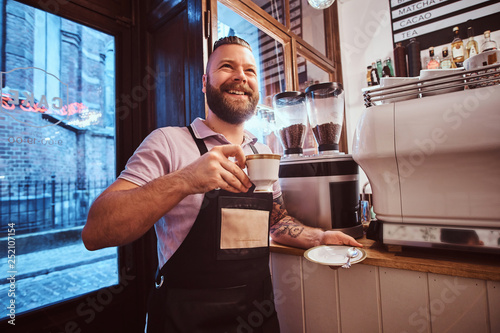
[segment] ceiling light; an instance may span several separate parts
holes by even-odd
[[[308,0],[308,2],[313,8],[321,10],[325,9],[329,7],[333,4],[335,0]]]

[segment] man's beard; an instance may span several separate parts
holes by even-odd
[[[207,103],[210,109],[217,117],[226,122],[232,124],[240,124],[251,118],[255,113],[256,107],[259,99],[259,95],[258,91],[254,91],[246,85],[234,83],[225,83],[221,85],[219,89],[216,88],[211,85],[209,77],[207,77],[206,93]],[[228,100],[224,95],[224,91],[228,91],[233,90],[244,91],[248,98],[248,100]]]

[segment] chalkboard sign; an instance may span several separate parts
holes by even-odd
[[[399,42],[406,46],[411,38],[415,38],[419,41],[421,49],[426,49],[432,46],[443,45],[451,42],[453,38],[453,27],[458,26],[461,39],[467,39],[467,28],[472,27],[476,36],[481,34],[487,30],[493,31],[500,30],[500,0],[390,0],[391,20],[394,45]]]

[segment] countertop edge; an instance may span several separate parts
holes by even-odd
[[[500,281],[500,255],[491,254],[471,253],[447,250],[408,248],[404,247],[398,252],[388,251],[383,245],[363,237],[364,238],[358,240],[362,245],[367,254],[367,258],[359,264],[376,266],[380,267],[391,268],[462,277],[493,281]],[[271,253],[276,253],[299,256],[303,256],[306,250],[271,242],[270,247]]]

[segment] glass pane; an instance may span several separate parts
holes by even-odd
[[[284,1],[282,0],[251,0],[257,5],[264,10],[279,22],[284,25],[285,19],[283,12],[284,6]]]
[[[329,73],[325,71],[311,62],[306,59],[299,54],[297,54],[297,58],[299,78],[299,83],[300,91],[304,92],[307,87],[313,84],[321,83],[330,81],[329,77]]]
[[[315,84],[329,81],[329,74],[303,57],[299,54],[297,54],[298,69],[299,77],[299,87],[300,91],[305,92],[306,88],[311,85]],[[317,154],[317,143],[314,137],[314,135],[309,125],[308,128],[304,144],[304,154],[308,155]]]
[[[325,37],[324,10],[319,10],[310,6],[307,0],[290,0],[291,29],[295,34],[299,36],[305,41],[322,54],[326,55]]]
[[[246,124],[246,128],[251,132],[258,137],[259,141],[267,143],[275,153],[280,153],[281,147],[273,131],[274,114],[272,112],[272,99],[274,95],[286,90],[284,68],[283,46],[277,41],[262,31],[222,4],[218,3],[218,38],[235,35],[246,40],[251,45],[257,64],[258,70],[260,95],[259,106],[257,116],[249,120]]]
[[[0,243],[6,254],[0,257],[0,307],[10,310],[1,312],[0,319],[71,298],[118,283],[117,248],[112,248],[91,252],[85,250],[80,236],[91,202],[115,177],[115,124],[114,120],[115,98],[115,54],[114,37],[76,23],[11,0],[6,0],[0,20],[4,34],[4,46],[0,55],[4,67],[1,74],[0,147]]]

